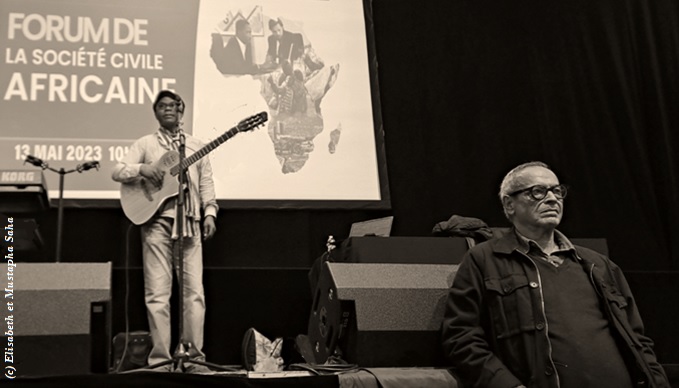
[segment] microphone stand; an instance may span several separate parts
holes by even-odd
[[[172,363],[174,364],[174,370],[183,372],[187,363],[193,363],[209,367],[223,371],[234,371],[234,368],[226,368],[220,365],[194,359],[190,359],[189,352],[192,346],[190,342],[185,342],[184,335],[184,275],[183,271],[184,265],[184,229],[185,207],[186,198],[185,189],[187,182],[186,173],[189,167],[183,165],[185,161],[185,138],[184,134],[180,133],[180,143],[178,147],[179,158],[178,161],[178,193],[175,220],[178,237],[173,246],[173,262],[177,273],[178,293],[178,307],[179,315],[178,324],[179,340],[172,360],[165,361],[146,367],[151,369]]]
[[[99,161],[92,161],[77,165],[76,168],[67,170],[62,167],[58,169],[51,167],[41,159],[31,155],[27,155],[23,164],[29,163],[44,170],[46,169],[59,174],[59,193],[58,204],[57,227],[55,262],[60,263],[61,261],[63,233],[63,226],[64,208],[63,199],[65,175],[75,172],[81,173],[88,170],[95,168],[99,171]]]
[[[63,202],[64,180],[66,174],[71,173],[77,171],[76,169],[66,170],[62,167],[58,170],[49,167],[47,168],[59,174],[59,190],[57,226],[57,238],[56,245],[55,262],[59,263],[61,261],[63,226],[63,219],[64,209]]]
[[[175,221],[177,228],[178,238],[174,245],[174,260],[177,276],[179,288],[178,295],[178,309],[180,316],[178,322],[179,341],[174,356],[176,364],[174,369],[183,371],[185,362],[189,360],[190,343],[184,343],[184,278],[183,267],[184,255],[183,257],[184,225],[185,187],[187,182],[186,175],[186,171],[188,167],[183,166],[185,158],[185,138],[184,134],[180,133],[180,143],[178,148],[179,154],[178,192]]]

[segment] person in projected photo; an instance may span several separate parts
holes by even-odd
[[[210,162],[208,158],[201,158],[189,167],[187,175],[188,189],[185,196],[183,232],[183,314],[184,342],[191,345],[188,354],[191,360],[205,361],[205,355],[202,350],[204,341],[205,300],[202,277],[203,273],[202,239],[211,239],[216,232],[216,217],[218,211]],[[175,196],[164,202],[153,217],[141,226],[144,283],[147,314],[153,346],[148,358],[148,365],[161,364],[173,359],[171,351],[171,332],[170,301],[173,278],[173,250],[179,237],[175,218],[177,214],[177,201]],[[163,186],[164,171],[153,164],[169,151],[177,150],[183,136],[187,157],[202,148],[203,142],[184,132],[180,125],[185,106],[180,96],[170,90],[163,90],[157,96],[152,107],[159,126],[155,132],[142,137],[133,143],[123,160],[115,166],[112,175],[113,180],[126,183],[139,182],[142,178],[156,186]],[[184,364],[185,372],[192,373],[210,372],[209,368],[200,364],[188,362]],[[173,371],[174,363],[167,363],[155,369],[168,372]]]
[[[210,55],[219,71],[223,74],[228,75],[234,75],[255,74],[259,73],[259,66],[254,63],[252,48],[252,29],[250,23],[243,19],[238,19],[235,24],[235,35],[230,38],[224,47],[222,35],[219,33],[212,33],[212,42],[210,50]]]
[[[271,74],[267,79],[272,89],[275,94],[276,102],[272,108],[275,108],[277,114],[282,114],[286,113],[295,114],[301,114],[306,113],[308,106],[308,92],[304,84],[303,73],[299,70],[294,70],[290,64],[284,63],[282,67],[283,71],[276,82]]]
[[[280,65],[284,63],[290,64],[300,58],[304,53],[304,42],[302,34],[290,32],[284,29],[283,22],[279,19],[274,20],[270,19],[268,25],[271,34],[268,38],[268,45],[265,65],[270,66],[271,64]]]
[[[645,335],[642,321],[630,289],[621,269],[607,257],[589,249],[572,244],[564,234],[557,230],[562,218],[567,189],[547,165],[539,161],[520,165],[509,172],[502,181],[499,195],[506,217],[514,227],[503,237],[487,241],[471,248],[463,259],[450,289],[442,326],[443,349],[456,368],[456,372],[466,387],[615,388],[647,387],[670,388],[668,380],[653,351],[653,342]]]

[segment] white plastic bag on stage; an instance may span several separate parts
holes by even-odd
[[[282,371],[284,367],[284,361],[281,355],[281,351],[283,338],[276,338],[273,342],[253,328],[249,328],[246,332],[243,339],[242,348],[242,352],[243,364],[247,370],[259,372],[271,372]]]

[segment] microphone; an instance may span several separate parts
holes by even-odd
[[[31,155],[27,155],[24,161],[24,164],[28,162],[29,163],[35,166],[40,167],[44,169],[47,168],[47,164],[42,160],[38,158]]]
[[[99,161],[91,161],[77,166],[76,169],[79,173],[95,168],[99,170],[100,165]]]

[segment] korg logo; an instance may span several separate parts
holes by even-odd
[[[14,183],[33,182],[35,179],[35,172],[9,171],[3,171],[0,176],[0,182],[9,182]]]

